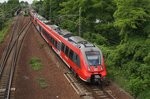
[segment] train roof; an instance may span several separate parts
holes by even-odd
[[[77,43],[86,41],[82,38],[78,36],[73,36],[69,38],[71,40]]]
[[[79,48],[88,47],[95,47],[95,45],[89,42],[82,38],[78,36],[72,36],[71,38],[70,36],[68,40],[75,43],[77,47],[78,46]]]
[[[45,18],[37,13],[36,13],[33,11],[35,17],[39,19],[41,21],[46,24],[50,24],[50,21]]]
[[[57,32],[55,33],[57,33],[64,37],[64,38],[68,38],[72,36],[71,32],[68,31],[64,29],[61,29],[59,26],[55,25],[48,25],[50,24],[46,25],[50,28],[51,28]]]
[[[66,30],[60,28],[59,26],[50,24],[49,21],[40,15],[36,13],[35,12],[35,17],[36,17],[41,21],[44,23],[50,28],[56,31],[56,33],[57,33],[63,37],[77,47],[80,48],[95,47],[95,45],[82,38],[78,36],[73,36],[72,33]]]

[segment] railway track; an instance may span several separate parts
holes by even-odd
[[[31,22],[29,19],[22,28],[21,30],[19,27],[21,24],[20,20],[20,16],[17,16],[16,22],[13,27],[12,33],[11,34],[11,38],[8,45],[5,50],[2,56],[0,64],[0,99],[9,99],[11,94],[12,97],[14,95],[11,92],[15,90],[15,88],[12,88],[13,77],[14,75],[15,69],[17,62],[18,56],[19,58],[19,53],[21,49],[23,41],[25,36],[28,32],[29,28],[31,24]]]
[[[98,84],[94,84],[86,83],[77,78],[74,77],[72,73],[68,72],[64,73],[64,75],[74,89],[77,93],[78,94],[79,94],[81,98],[86,99],[117,99],[112,95],[112,91],[109,89],[105,89],[105,86]]]

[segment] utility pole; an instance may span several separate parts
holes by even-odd
[[[73,17],[78,16],[79,18],[79,24],[78,22],[79,26],[78,28],[79,36],[81,36],[81,7],[79,7],[79,14],[74,14],[62,15],[57,16],[60,17]]]
[[[50,19],[52,19],[52,10],[51,12],[52,1],[50,0]]]
[[[79,36],[81,36],[81,7],[79,7]]]

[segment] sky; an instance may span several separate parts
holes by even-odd
[[[21,1],[26,1],[30,4],[31,4],[33,0],[18,0]],[[7,0],[0,0],[1,3],[5,1],[9,1]]]

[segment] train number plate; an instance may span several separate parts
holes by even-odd
[[[94,68],[94,71],[98,71],[98,68]]]

